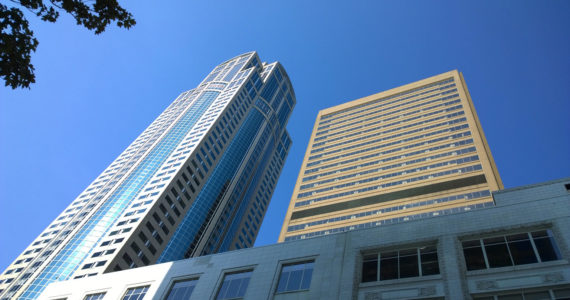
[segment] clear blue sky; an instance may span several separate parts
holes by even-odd
[[[65,15],[56,24],[44,23],[30,16],[30,24],[40,43],[33,59],[38,80],[31,90],[0,89],[0,271],[4,269],[85,187],[148,126],[178,94],[196,86],[213,67],[227,59],[247,51],[256,50],[264,61],[281,61],[292,79],[297,97],[297,105],[288,126],[293,145],[255,245],[271,244],[276,241],[317,113],[322,109],[454,69],[463,72],[505,187],[513,187],[570,176],[570,1],[352,1],[193,1],[119,1],[136,16],[137,24],[132,30],[112,28],[97,37]]]

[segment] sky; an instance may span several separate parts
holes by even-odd
[[[29,90],[0,87],[0,270],[4,270],[70,202],[97,177],[181,92],[194,88],[216,65],[239,54],[255,50],[264,62],[280,61],[290,75],[297,97],[297,104],[287,126],[293,144],[258,236],[256,246],[276,243],[318,110],[326,108],[455,69],[463,74],[505,187],[511,188],[570,176],[570,1],[231,1],[118,1],[136,17],[137,25],[129,31],[112,26],[99,36],[77,25],[72,18],[63,14],[57,23],[45,23],[27,13],[31,28],[40,43],[31,59],[36,69],[36,82]]]

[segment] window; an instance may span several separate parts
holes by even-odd
[[[249,270],[235,273],[227,274],[224,277],[222,285],[219,290],[216,298],[217,300],[224,299],[238,299],[243,298],[245,294],[253,271]]]
[[[435,246],[426,246],[422,247],[395,251],[385,251],[364,256],[362,268],[362,282],[367,282],[378,281],[421,276],[434,275],[439,274],[439,268],[437,250]]]
[[[541,290],[530,290],[532,291],[520,290],[515,292],[511,291],[504,294],[496,295],[484,295],[486,296],[473,295],[473,299],[478,300],[546,300],[556,299],[557,300],[570,299],[570,289],[566,288],[567,289]]]
[[[187,280],[182,280],[174,282],[174,283],[167,296],[166,300],[184,300],[189,299],[198,281],[197,279],[191,279]]]
[[[532,232],[515,234],[503,236],[463,241],[462,244],[467,270],[475,270],[536,263],[562,259],[561,255],[550,230],[541,230]]]
[[[89,294],[85,296],[84,300],[99,300],[103,299],[103,298],[106,293],[104,292],[100,292],[102,293]]]
[[[123,300],[142,300],[146,294],[148,290],[149,286],[141,286],[143,287],[139,287],[129,288],[126,292],[122,299]]]
[[[305,290],[309,289],[311,281],[313,271],[314,267],[314,260],[309,262],[305,262],[292,264],[283,265],[281,272],[279,281],[277,289],[277,293],[294,291],[301,290]]]
[[[130,256],[126,253],[124,253],[122,257],[124,261],[129,267],[130,268],[134,268],[138,267],[136,265]]]

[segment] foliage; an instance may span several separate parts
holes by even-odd
[[[30,84],[35,82],[34,67],[31,63],[31,52],[35,52],[38,42],[29,26],[28,22],[19,8],[15,7],[8,7],[0,2],[0,75],[5,81],[5,86],[10,86],[14,89],[21,87],[29,88]],[[111,22],[115,22],[118,27],[130,28],[136,24],[131,14],[119,5],[116,0],[24,0],[9,0],[31,12],[43,21],[52,22],[57,21],[60,11],[65,11],[74,17],[77,23],[97,34],[102,33]]]

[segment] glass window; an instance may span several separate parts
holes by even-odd
[[[380,280],[384,280],[397,279],[398,277],[398,252],[397,251],[393,252],[384,252],[380,254]]]
[[[379,255],[375,254],[373,255],[369,255],[364,257],[363,261],[362,278],[362,282],[371,282],[376,281],[378,280],[377,276],[378,266],[378,256]]]
[[[556,299],[570,299],[570,288],[568,288],[564,289],[554,290],[554,294]]]
[[[481,245],[479,240],[472,241],[467,241],[463,242],[463,248],[465,260],[466,262],[467,270],[474,270],[485,269],[486,265]]]
[[[189,299],[198,281],[197,279],[191,279],[187,280],[182,280],[174,282],[174,283],[170,291],[166,300],[184,300]]]
[[[227,274],[224,277],[222,285],[219,290],[216,299],[238,299],[243,298],[247,289],[251,276],[253,272],[251,269],[247,271]]]
[[[528,233],[523,233],[466,241],[462,243],[467,270],[474,270],[536,263],[561,259],[561,255],[550,230],[541,230]]]
[[[399,260],[400,278],[415,277],[419,277],[418,258],[417,249],[410,249],[408,250],[404,250],[400,251],[399,256]]]
[[[309,262],[305,262],[285,265],[283,265],[281,272],[279,281],[277,289],[277,293],[301,290],[305,290],[309,289],[312,277],[314,266],[314,260]]]
[[[520,294],[503,295],[500,295],[496,298],[499,300],[523,300],[523,298],[522,294],[518,293]]]
[[[425,247],[407,249],[396,251],[385,251],[378,254],[366,255],[363,259],[362,282],[367,282],[397,279],[402,278],[425,276],[440,274],[437,250],[436,246],[423,246]]]
[[[524,233],[522,234],[511,235],[506,237],[508,242],[509,250],[512,256],[515,265],[520,265],[525,264],[536,263],[537,259],[534,253],[528,234]]]
[[[101,292],[101,293],[90,294],[85,296],[84,300],[99,300],[103,299],[104,295],[106,294],[105,292]]]
[[[497,295],[488,295],[482,296],[474,295],[472,299],[481,300],[555,300],[553,299],[559,300],[570,299],[570,289],[557,289],[553,290],[549,289],[550,290],[543,290],[527,291],[523,290],[517,291],[509,291],[503,294]]]
[[[440,273],[437,253],[437,250],[435,246],[431,246],[429,247],[424,247],[420,248],[420,252],[421,270],[422,276],[433,275]]]
[[[139,287],[129,288],[126,292],[122,299],[123,300],[142,300],[146,294],[149,288],[149,286],[141,286],[143,287]]]
[[[541,261],[549,261],[562,259],[561,258],[560,252],[555,242],[551,230],[543,230],[541,231],[532,232],[531,234],[537,250],[539,254]]]
[[[537,292],[525,292],[524,295],[524,299],[527,300],[538,300],[551,299],[548,291],[541,291]]]
[[[504,237],[499,237],[495,238],[482,239],[485,247],[485,252],[486,252],[489,265],[491,268],[508,266],[512,266],[513,264],[507,248],[506,242]]]

